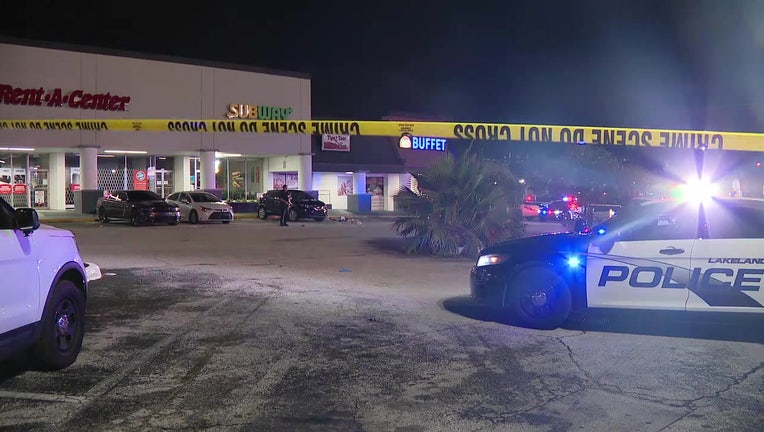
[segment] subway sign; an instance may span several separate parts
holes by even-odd
[[[399,139],[399,146],[400,148],[424,151],[438,151],[445,152],[447,140],[443,138],[412,136],[405,134]]]

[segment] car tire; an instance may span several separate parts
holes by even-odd
[[[130,223],[134,226],[140,226],[142,223],[142,219],[140,214],[137,210],[133,210],[131,214]]]
[[[526,327],[538,329],[551,329],[558,328],[568,319],[572,306],[572,299],[569,287],[565,281],[551,269],[541,266],[533,266],[522,270],[510,281],[507,287],[505,307],[520,324]]]
[[[65,368],[74,363],[81,349],[84,335],[85,323],[85,299],[83,294],[72,281],[60,280],[56,285],[53,293],[46,304],[40,325],[41,329],[40,336],[32,350],[33,361],[40,370],[57,370]]]
[[[106,213],[104,208],[102,206],[98,211],[98,219],[100,223],[108,223],[109,221],[110,220],[106,217]]]
[[[197,212],[194,210],[192,210],[189,215],[189,222],[192,224],[196,224],[199,222],[199,218]]]
[[[290,222],[294,222],[297,221],[298,217],[298,214],[296,210],[294,209],[290,209],[288,212],[288,219]]]
[[[315,221],[320,222],[324,221],[326,219],[323,217],[317,217],[319,218],[314,218]]]
[[[266,210],[265,207],[261,206],[258,209],[258,218],[262,220],[263,220],[267,219],[268,215]]]

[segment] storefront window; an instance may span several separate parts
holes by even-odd
[[[238,158],[226,158],[229,175],[227,181],[228,193],[227,195],[229,200],[242,200],[246,198],[246,159]]]
[[[136,183],[134,176],[137,170],[144,171],[144,174],[148,174],[148,168],[150,161],[150,157],[142,155],[138,156],[115,154],[98,154],[98,189],[107,191],[111,191],[127,189],[140,189],[147,190],[151,189],[151,180],[145,183],[141,182]]]
[[[66,181],[65,200],[66,208],[74,208],[75,204],[74,192],[81,189],[79,153],[65,153],[65,160]]]
[[[29,192],[27,174],[27,170],[29,157],[29,153],[0,153],[0,199],[3,199],[15,207],[25,207],[29,206]]]
[[[246,159],[246,178],[245,182],[246,190],[246,199],[251,200],[257,199],[259,193],[263,191],[262,168],[263,160],[255,157],[251,159]]]
[[[366,193],[371,195],[371,209],[374,211],[379,211],[384,210],[385,200],[384,202],[385,176],[366,176]]]
[[[215,161],[215,173],[216,177],[215,180],[216,189],[221,189],[223,192],[223,199],[230,199],[229,192],[230,192],[229,167],[228,158],[216,158]]]
[[[192,186],[192,190],[196,190],[201,189],[200,170],[200,158],[196,157],[192,157],[190,160],[190,169],[191,175],[190,182]]]
[[[375,196],[380,196],[384,195],[384,176],[366,176],[366,193]]]
[[[45,209],[49,208],[50,193],[49,192],[49,154],[31,154],[29,158],[29,166],[27,184],[29,190],[30,206],[40,209]]]
[[[294,172],[273,172],[273,180],[272,189],[280,189],[286,184],[289,189],[298,189],[298,173]]]
[[[165,197],[175,191],[173,166],[174,164],[174,157],[158,156],[151,156],[149,159],[149,167],[147,168],[147,172],[150,184],[150,189],[163,197]]]
[[[116,190],[130,189],[132,185],[132,177],[128,183],[128,173],[127,171],[128,161],[127,155],[98,154],[98,178],[97,189],[112,192]]]
[[[215,188],[221,190],[223,199],[228,200],[256,200],[262,189],[263,182],[262,175],[262,168],[263,160],[259,158],[233,157],[220,157],[215,159]],[[201,167],[199,158],[190,158],[190,168],[191,176],[190,181],[194,189],[201,189]]]

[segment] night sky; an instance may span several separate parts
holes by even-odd
[[[190,2],[177,2],[182,8],[159,10],[156,3],[123,2],[116,8],[103,1],[83,9],[61,1],[15,2],[3,6],[1,35],[227,62],[309,73],[312,77],[314,118],[373,119],[398,111],[440,116],[445,120],[719,130],[764,132],[764,1],[751,0],[451,1],[368,2],[325,1],[309,2],[208,2],[219,7],[199,7]]]

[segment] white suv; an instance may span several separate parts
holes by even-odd
[[[45,225],[41,227],[37,212],[30,208],[14,209],[0,198],[0,361],[25,352],[30,354],[35,367],[44,370],[64,369],[75,361],[81,349],[84,333],[87,291],[87,275],[74,236],[71,232]]]

